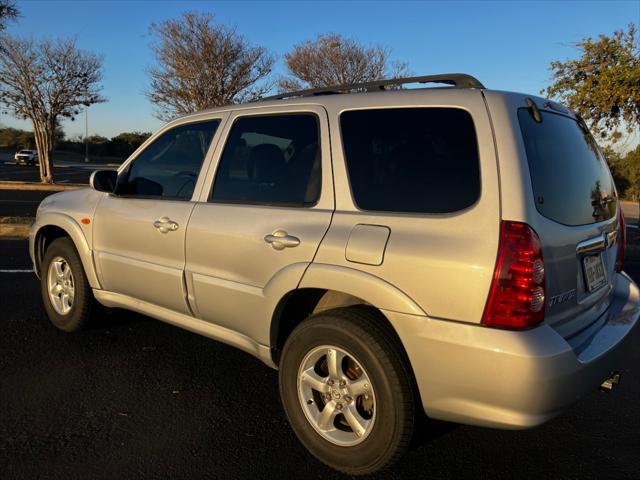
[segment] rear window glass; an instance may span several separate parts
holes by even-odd
[[[525,107],[518,111],[519,121],[525,145],[537,210],[545,217],[563,224],[573,226],[595,223],[612,218],[616,211],[616,202],[614,184],[606,163],[597,146],[596,142],[586,128],[570,117],[550,112],[541,112],[542,122],[537,124]]]
[[[397,108],[359,110],[343,112],[340,118],[343,145],[348,173],[354,200],[359,209],[378,211],[433,213],[448,213],[461,210],[475,203],[480,193],[480,175],[476,134],[471,116],[465,110],[450,108]]]

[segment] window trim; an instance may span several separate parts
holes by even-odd
[[[337,116],[337,126],[339,130],[340,145],[349,194],[353,208],[359,213],[381,215],[388,215],[408,217],[417,217],[422,218],[426,217],[439,218],[444,218],[461,215],[473,209],[479,204],[483,197],[483,180],[482,163],[480,139],[478,132],[477,123],[472,112],[466,107],[454,105],[374,105],[352,108],[347,108],[340,110]],[[342,127],[342,115],[349,112],[375,110],[399,110],[402,109],[411,109],[416,110],[437,109],[460,110],[467,113],[470,117],[475,135],[475,142],[477,155],[478,173],[478,195],[474,202],[464,208],[448,212],[428,212],[388,210],[376,210],[364,209],[359,206],[355,198],[352,183],[351,176],[349,170]]]
[[[216,166],[210,184],[210,189],[205,201],[208,204],[231,205],[244,205],[262,207],[293,208],[298,209],[312,209],[318,205],[321,199],[324,180],[322,137],[321,119],[319,113],[312,110],[272,111],[261,113],[253,111],[244,115],[241,110],[237,111],[230,124],[226,126],[226,132],[223,144],[219,153]],[[300,115],[312,116],[316,120],[317,138],[317,142],[320,153],[320,184],[317,197],[313,203],[299,203],[265,202],[242,200],[226,200],[214,199],[215,186],[218,176],[221,163],[223,157],[234,127],[238,121],[247,118],[253,118],[275,116],[302,116]]]
[[[175,124],[166,124],[146,141],[119,167],[116,182],[116,190],[109,195],[124,199],[178,201],[180,202],[193,201],[197,195],[196,191],[197,183],[202,174],[206,172],[204,168],[215,146],[215,142],[216,136],[221,130],[224,125],[224,117],[219,117],[215,117],[194,119],[189,121],[182,122]],[[118,193],[118,190],[127,179],[130,173],[131,167],[148,148],[167,133],[173,130],[191,125],[204,123],[218,123],[213,132],[210,143],[205,153],[197,175],[193,193],[189,198],[173,196],[140,195],[125,193]]]

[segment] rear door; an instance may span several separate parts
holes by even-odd
[[[614,279],[618,236],[617,197],[612,177],[595,141],[582,121],[560,111],[540,110],[541,120],[537,122],[529,108],[518,108],[517,115],[528,163],[533,195],[531,200],[540,216],[534,226],[541,238],[546,272],[547,303],[545,319],[567,338],[595,321],[608,308]]]
[[[327,117],[324,109],[317,106],[275,107],[241,110],[230,116],[224,134],[226,141],[220,143],[213,157],[219,159],[207,176],[205,189],[190,218],[186,240],[186,277],[192,308],[199,318],[246,335],[263,344],[268,344],[270,320],[277,301],[287,292],[296,288],[306,268],[313,259],[319,244],[330,224],[334,206]]]

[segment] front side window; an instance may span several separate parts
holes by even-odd
[[[460,108],[399,108],[356,110],[342,113],[340,119],[343,146],[350,183],[355,204],[362,210],[419,213],[451,213],[467,208],[476,202],[480,194],[480,173],[477,140],[473,121],[469,113]]]
[[[219,124],[219,120],[211,120],[178,126],[164,133],[149,145],[133,161],[128,170],[118,182],[118,194],[130,196],[151,197],[156,197],[187,200],[192,197],[196,181],[206,154],[216,129]]]
[[[281,114],[238,118],[233,126],[220,160],[211,197],[211,201],[225,203],[238,203],[293,206],[313,206],[319,198],[321,181],[321,156],[319,143],[318,120],[314,114]]]

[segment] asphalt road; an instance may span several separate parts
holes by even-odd
[[[112,312],[100,325],[79,334],[64,334],[50,326],[41,305],[38,282],[32,273],[6,272],[30,268],[25,241],[0,241],[0,295],[2,330],[0,337],[0,478],[9,479],[220,478],[343,478],[305,453],[288,426],[278,398],[277,374],[246,353],[154,320],[121,311]],[[634,334],[635,349],[628,357],[628,368],[619,387],[610,394],[594,391],[561,417],[529,431],[502,431],[432,422],[419,442],[399,464],[375,478],[489,478],[493,479],[596,478],[636,479],[640,477],[640,347],[640,329]],[[640,263],[626,269],[640,280]]]
[[[0,190],[0,216],[35,216],[38,204],[47,196],[57,192],[54,191],[28,191],[6,190]]]
[[[116,168],[111,164],[103,165],[90,163],[86,164],[75,161],[69,161],[61,159],[55,159],[53,163],[53,170],[54,178],[57,183],[87,183],[92,172],[97,169],[108,168]],[[32,166],[20,165],[16,165],[11,155],[4,153],[0,153],[0,181],[15,181],[40,182],[38,165]]]
[[[38,205],[43,198],[57,192],[51,191],[7,190],[0,190],[0,216],[35,216]],[[94,164],[82,164],[75,162],[60,160],[53,163],[54,176],[56,183],[88,183],[89,177],[94,170],[106,168],[116,168],[113,164],[106,165]],[[29,166],[17,165],[9,159],[7,154],[0,153],[0,181],[15,181],[40,182],[38,166]]]

